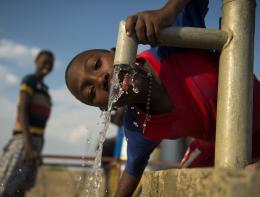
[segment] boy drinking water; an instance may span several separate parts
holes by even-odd
[[[137,55],[136,62],[133,66],[134,75],[132,85],[129,80],[129,73],[125,72],[118,73],[122,90],[128,93],[121,96],[114,106],[125,106],[124,123],[125,136],[128,140],[126,168],[120,180],[117,196],[130,196],[136,187],[148,162],[149,156],[156,146],[164,139],[176,139],[180,137],[190,137],[194,138],[179,167],[201,167],[214,165],[214,151],[216,120],[217,90],[218,78],[218,55],[212,51],[184,49],[172,47],[154,47]],[[113,66],[114,52],[101,49],[93,49],[78,54],[69,64],[66,71],[66,84],[71,93],[79,100],[85,104],[98,107],[103,110],[107,107],[109,91],[111,87],[110,83],[113,73]],[[204,0],[178,1],[170,0],[163,8],[158,10],[141,12],[128,18],[126,22],[126,30],[130,36],[134,30],[139,42],[156,45],[157,37],[159,30],[173,23],[173,26],[205,27],[204,18],[208,9],[208,1]],[[253,149],[253,158],[260,157],[260,146],[257,142],[260,138],[260,82],[254,79],[254,96]],[[133,90],[133,85],[139,90],[137,94]]]

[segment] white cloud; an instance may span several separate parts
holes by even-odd
[[[49,153],[58,153],[55,151],[59,151],[60,153],[81,154],[93,155],[95,152],[95,146],[96,148],[98,134],[101,128],[99,123],[101,122],[100,116],[101,112],[96,108],[87,106],[81,103],[74,98],[69,92],[65,86],[55,89],[51,91],[51,95],[54,103],[52,112],[46,131],[46,146],[44,152]],[[108,137],[115,135],[116,131],[116,127],[111,125],[111,126],[108,132]],[[57,145],[59,145],[60,150],[56,149]],[[91,141],[88,145],[87,139]]]
[[[2,147],[6,145],[12,133],[12,129],[14,124],[16,113],[15,114],[16,107],[16,103],[11,101],[11,100],[4,96],[4,94],[0,94],[0,103],[1,107],[0,116],[1,134],[0,141],[0,154],[2,150]]]
[[[40,52],[40,48],[38,47],[30,47],[26,45],[19,43],[9,39],[0,39],[0,59],[9,61],[13,62],[17,65],[23,67],[29,66],[34,64],[34,62],[36,55]],[[55,61],[55,67],[58,68],[62,65],[63,65],[62,61],[56,58]]]
[[[40,51],[40,48],[38,47],[30,47],[26,45],[19,43],[9,39],[1,39],[0,42],[0,60],[6,60],[14,62],[17,65],[22,67],[26,67],[32,65],[36,56]],[[59,68],[62,64],[63,64],[61,60],[57,59],[55,59],[55,67]]]
[[[9,70],[6,66],[0,65],[0,80],[1,86],[13,86],[17,84],[19,80],[18,81],[18,77]]]
[[[76,143],[81,139],[85,139],[85,140],[87,139],[87,135],[89,132],[86,127],[87,126],[81,125],[79,125],[79,126],[72,130],[69,135],[68,138],[68,140],[72,143]]]
[[[7,39],[1,39],[0,42],[0,58],[2,59],[14,61],[20,66],[26,66],[31,65],[34,61],[34,59],[37,54],[40,50],[39,48],[35,47],[29,47],[23,44],[17,43],[11,40]]]

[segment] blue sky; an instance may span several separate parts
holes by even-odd
[[[1,107],[0,116],[0,126],[1,130],[0,139],[0,148],[3,147],[11,135],[12,126],[15,118],[16,106],[20,78],[26,74],[34,71],[34,57],[40,49],[49,49],[53,51],[56,57],[56,66],[53,72],[45,81],[50,87],[54,105],[51,118],[46,131],[46,144],[44,152],[51,153],[81,154],[93,152],[96,134],[99,130],[99,118],[100,112],[94,108],[86,107],[74,99],[67,91],[64,84],[64,74],[65,66],[74,55],[83,50],[94,48],[110,48],[115,46],[119,21],[136,12],[144,10],[155,9],[162,7],[166,1],[158,0],[154,1],[140,0],[131,0],[123,1],[115,0],[105,1],[97,0],[93,1],[85,0],[58,0],[54,1],[48,0],[43,1],[33,0],[14,0],[10,1],[4,0],[0,0],[0,103]],[[218,28],[218,18],[221,14],[221,1],[217,0],[212,0],[210,3],[210,9],[206,19],[207,26],[213,28]],[[260,71],[259,67],[260,61],[259,53],[260,49],[260,40],[259,7],[257,7],[256,16],[255,51],[255,72],[260,77]],[[116,128],[112,126],[109,135],[113,135]],[[91,144],[86,143],[87,138],[92,140]]]

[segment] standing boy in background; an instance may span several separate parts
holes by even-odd
[[[41,153],[44,142],[44,130],[51,111],[51,98],[48,92],[48,87],[43,81],[46,76],[52,71],[54,62],[54,56],[52,52],[43,50],[37,56],[35,60],[36,66],[35,73],[27,75],[23,78],[20,87],[20,91],[19,100],[17,108],[17,116],[15,125],[13,131],[13,135],[11,139],[4,149],[3,154],[0,160],[0,185],[1,183],[0,194],[1,197],[23,197],[28,190],[35,184],[38,168],[41,163]]]

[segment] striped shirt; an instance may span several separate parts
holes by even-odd
[[[30,95],[30,100],[28,112],[30,133],[38,135],[43,135],[46,124],[50,114],[51,108],[51,98],[48,92],[48,88],[41,80],[37,79],[36,75],[32,74],[28,75],[26,75],[22,80],[20,87],[20,93],[24,92]],[[22,131],[19,114],[18,113],[16,120],[13,132],[15,134],[17,133],[21,133]],[[20,102],[20,98],[19,96],[18,107],[19,109]]]

